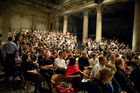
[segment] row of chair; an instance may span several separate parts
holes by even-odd
[[[52,76],[51,81],[51,85],[52,93],[58,93],[56,90],[55,86],[59,84],[60,84],[61,81],[67,82],[72,84],[72,85],[74,89],[74,90],[78,90],[74,87],[74,81],[73,80],[74,76],[70,77],[72,76],[65,76],[61,74],[56,74]],[[26,87],[27,89],[26,88],[26,93],[29,93],[30,88],[32,84],[32,82],[30,81],[25,80],[22,72],[21,77],[22,84],[21,82],[21,88]],[[90,74],[90,70],[84,70],[83,72],[88,75]],[[43,77],[41,77],[42,82],[45,82],[45,78]],[[83,78],[85,78],[84,76]]]

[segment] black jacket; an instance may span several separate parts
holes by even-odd
[[[81,88],[87,90],[88,92],[89,93],[112,93],[112,89],[108,86],[106,85],[108,84],[103,84],[100,80],[94,79],[95,80],[91,80],[80,85],[83,87]]]
[[[123,91],[126,91],[128,93],[136,93],[136,91],[133,86],[132,83],[126,75],[124,71],[120,68],[117,68],[117,71],[114,76],[115,76],[116,79],[119,83]]]

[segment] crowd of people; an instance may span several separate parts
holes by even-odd
[[[3,45],[1,53],[2,59],[2,63],[5,68],[5,77],[7,82],[10,76],[16,71],[24,74],[25,79],[30,81],[35,82],[35,88],[34,93],[41,93],[42,88],[41,81],[41,77],[44,77],[51,92],[51,79],[53,75],[58,74],[62,74],[65,76],[72,76],[74,79],[76,87],[79,88],[84,89],[88,91],[88,93],[92,93],[93,91],[96,93],[119,93],[123,92],[132,93],[140,93],[139,85],[140,87],[140,82],[138,73],[140,73],[140,65],[136,61],[140,59],[137,54],[127,45],[123,43],[119,43],[118,40],[102,40],[101,42],[97,42],[89,38],[84,41],[79,45],[77,41],[77,37],[72,35],[69,33],[65,34],[56,32],[40,31],[33,31],[23,30],[18,33],[13,34],[13,37],[8,37],[8,42]],[[87,82],[81,82],[84,76],[89,79]],[[84,73],[83,74],[84,70],[89,70],[90,74],[88,75]]]

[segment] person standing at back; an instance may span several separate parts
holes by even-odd
[[[8,42],[3,45],[3,51],[5,63],[5,76],[8,81],[9,76],[11,75],[13,66],[15,62],[15,54],[18,49],[16,45],[13,41],[13,37],[9,37],[8,40]]]

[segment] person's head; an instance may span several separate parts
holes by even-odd
[[[122,57],[125,62],[127,61],[127,57],[123,55]]]
[[[70,61],[68,66],[72,66],[76,64],[76,59],[74,58],[70,58]]]
[[[53,52],[52,53],[53,57],[59,56],[58,55],[56,51],[55,51]]]
[[[8,41],[13,41],[13,37],[8,37]]]
[[[118,57],[119,58],[116,58],[115,62],[116,68],[123,68],[124,66],[124,60],[122,58]]]
[[[104,84],[108,84],[112,79],[114,75],[114,74],[116,72],[111,69],[106,67],[102,69],[96,74],[95,78],[99,80]]]
[[[100,56],[99,59],[100,64],[102,65],[106,65],[107,62],[106,57],[102,56]]]
[[[61,50],[59,53],[59,58],[61,58],[62,60],[63,56],[63,52]]]
[[[31,50],[31,56],[34,56],[36,52],[35,50]]]
[[[69,54],[68,59],[72,58],[73,56],[73,54]]]
[[[92,57],[93,59],[97,58],[97,54],[95,53],[93,53]]]
[[[92,50],[90,53],[90,57],[91,56],[94,54]]]
[[[78,51],[76,49],[74,52],[74,55],[78,55]]]
[[[87,54],[84,50],[82,53],[82,57],[86,58],[87,56]]]
[[[111,62],[115,62],[115,55],[113,54],[111,54],[110,58]]]
[[[110,64],[106,64],[106,67],[112,69],[115,73],[117,71],[116,67],[114,66],[116,65]]]
[[[49,54],[47,53],[44,54],[44,58],[46,61],[49,57]]]
[[[23,55],[22,60],[22,62],[27,62],[31,60],[30,55]]]

